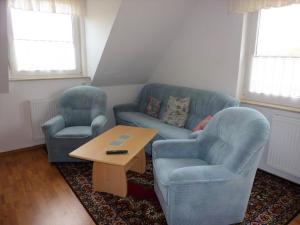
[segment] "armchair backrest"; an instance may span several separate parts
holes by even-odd
[[[95,87],[87,86],[76,86],[65,91],[59,100],[58,107],[59,114],[60,114],[64,117],[65,121],[67,127],[72,126],[87,126],[91,125],[92,120],[99,115],[104,115],[106,112],[106,95],[104,91],[99,88]]]
[[[203,136],[200,142],[204,144],[205,151],[203,151],[202,156],[209,164],[221,164],[223,165],[233,172],[245,175],[252,172],[257,168],[262,151],[269,135],[269,129],[270,131],[269,123],[265,117],[256,110],[244,107],[234,107],[225,109],[215,115],[214,117],[204,130]]]

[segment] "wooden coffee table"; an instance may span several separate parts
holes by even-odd
[[[145,171],[146,161],[144,148],[158,132],[154,129],[135,127],[125,126],[119,125],[107,131],[83,145],[69,154],[69,156],[81,159],[93,161],[93,174],[92,176],[94,189],[97,191],[111,193],[123,197],[127,196],[127,182],[126,171],[131,170],[140,173],[144,173]],[[128,150],[128,154],[122,155],[107,155],[106,150],[119,150],[117,149]]]

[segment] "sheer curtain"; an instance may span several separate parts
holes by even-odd
[[[249,91],[252,93],[263,94],[267,96],[278,96],[288,98],[293,98],[295,99],[300,98],[300,58],[294,58],[266,57],[253,57],[252,62],[252,69],[250,78],[250,82]]]
[[[265,9],[273,7],[280,7],[289,5],[294,4],[300,4],[300,0],[231,0],[231,10],[234,12],[239,13],[243,13],[256,12],[262,9]]]
[[[85,0],[8,0],[8,7],[16,9],[27,10],[39,12],[44,12],[55,13],[72,15],[76,15],[81,16],[85,15]]]

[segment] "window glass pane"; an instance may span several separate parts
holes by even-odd
[[[69,15],[49,13],[44,13],[11,9],[12,20],[13,42],[14,46],[16,71],[57,71],[76,70],[76,55],[73,37],[72,17]]]
[[[271,56],[294,57],[300,57],[300,5],[296,4],[290,6],[261,10],[258,34],[256,54],[258,56]]]

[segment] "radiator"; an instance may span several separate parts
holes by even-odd
[[[271,131],[267,161],[267,164],[275,168],[296,176],[300,178],[300,119],[294,118],[278,115],[274,115],[272,119],[271,126]]]
[[[39,140],[43,140],[44,136],[44,135],[41,128],[42,124],[51,118],[55,116],[57,112],[56,105],[56,100],[52,99],[39,99],[37,100],[31,100],[29,103],[30,107],[31,123],[32,131],[32,135],[33,139],[39,141]]]

